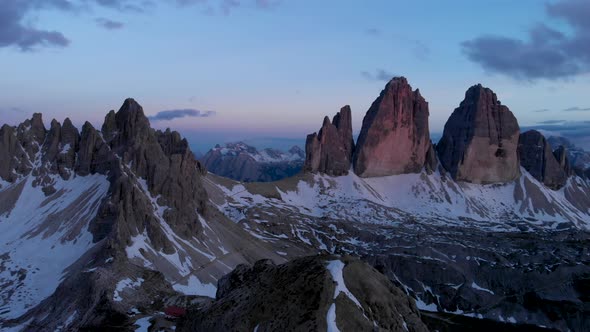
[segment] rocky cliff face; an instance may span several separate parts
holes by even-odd
[[[80,133],[67,118],[62,125],[54,119],[48,131],[44,126],[41,115],[37,114],[17,127],[1,126],[0,133],[0,268],[0,328],[20,326],[26,330],[35,330],[40,326],[50,330],[100,329],[105,326],[130,327],[134,319],[125,313],[132,308],[142,315],[161,309],[165,300],[187,294],[209,296],[215,292],[214,282],[237,264],[270,257],[280,262],[281,258],[209,206],[209,197],[203,186],[204,168],[194,157],[186,142],[178,133],[167,130],[163,132],[152,129],[140,105],[134,99],[127,99],[119,110],[108,113],[100,132],[86,121]]]
[[[351,166],[352,156],[354,145],[352,134],[352,128],[351,111],[350,106],[346,105],[333,118],[332,123],[326,116],[321,129],[318,133],[314,133],[307,136],[305,149],[306,156],[304,166],[304,171],[315,173],[319,172],[334,176],[338,176],[347,174]]]
[[[569,156],[567,148],[562,145],[557,148],[553,153],[560,167],[565,173],[568,177],[574,174],[574,172],[571,164],[569,158]]]
[[[535,178],[551,189],[558,189],[564,186],[567,179],[567,175],[559,164],[553,153],[550,145],[542,134],[535,130],[531,130],[520,135],[518,150],[521,165]]]
[[[491,90],[480,85],[475,85],[468,89],[465,98],[452,114],[445,126],[443,136],[437,146],[438,154],[442,165],[449,172],[455,180],[476,183],[500,183],[512,181],[520,175],[520,167],[517,151],[519,136],[519,124],[510,110],[499,102],[495,93]]]
[[[420,172],[424,168],[426,155],[430,146],[430,141],[428,119],[429,115],[428,104],[418,90],[413,91],[405,77],[396,77],[389,82],[367,112],[364,118],[362,127],[355,150],[353,161],[355,173],[362,177],[371,177]]]
[[[573,170],[579,175],[583,174],[585,170],[590,169],[590,152],[586,151],[582,148],[578,147],[569,140],[567,138],[555,136],[552,136],[547,139],[553,148],[555,150],[561,146],[564,146],[567,151],[568,157]]]
[[[229,178],[234,180],[248,182],[266,182],[275,181],[292,176],[302,170],[305,155],[304,151],[298,146],[294,146],[286,152],[268,148],[259,151],[255,147],[250,146],[243,142],[229,143],[222,146],[218,145],[214,148],[208,151],[201,159],[205,167],[214,174]]]
[[[267,260],[257,262],[252,266],[241,265],[219,281],[217,299],[204,307],[198,307],[188,313],[187,318],[179,327],[179,331],[335,331],[428,331],[420,318],[420,314],[412,300],[382,275],[366,264],[356,259],[331,256],[316,256],[297,259],[278,266]]]

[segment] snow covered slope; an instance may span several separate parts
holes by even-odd
[[[580,178],[571,178],[565,187],[558,191],[549,190],[524,171],[522,176],[511,184],[481,185],[454,182],[441,173],[423,173],[364,179],[352,174],[339,177],[306,174],[277,182],[246,184],[208,175],[204,182],[212,200],[226,215],[254,236],[274,245],[277,254],[290,258],[300,256],[306,247],[317,252],[347,254],[362,257],[415,299],[419,308],[432,315],[461,315],[461,319],[490,319],[500,323],[541,325],[564,331],[583,331],[590,325],[590,313],[585,306],[585,294],[579,291],[590,273],[590,254],[586,249],[590,243],[589,227],[590,183]]]
[[[55,178],[56,193],[46,197],[40,189],[33,186],[34,177],[28,176],[12,184],[4,184],[0,191],[0,199],[3,203],[0,216],[0,300],[0,319],[16,318],[39,303],[54,292],[64,275],[68,273],[67,268],[85,253],[92,245],[92,235],[88,230],[89,223],[96,215],[98,208],[107,191],[109,184],[105,176],[99,175],[91,175],[83,177],[79,176],[67,181]]]
[[[260,184],[252,185],[235,184],[229,188],[220,188],[237,203],[227,203],[220,207],[237,222],[240,217],[234,213],[235,204],[289,208],[307,216],[351,220],[361,223],[389,224],[402,221],[408,218],[426,220],[430,224],[451,225],[478,228],[497,231],[533,228],[555,229],[571,227],[582,229],[590,229],[590,182],[576,177],[569,179],[567,185],[558,192],[548,189],[523,170],[523,175],[515,182],[504,184],[480,185],[453,181],[440,173],[408,174],[376,178],[359,178],[351,171],[348,176],[334,177],[319,175],[307,175],[267,185],[262,191]]]

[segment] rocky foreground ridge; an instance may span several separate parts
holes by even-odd
[[[358,259],[324,255],[296,259],[281,265],[276,265],[270,260],[257,261],[253,266],[241,265],[220,280],[216,300],[206,304],[194,307],[180,325],[179,331],[353,331],[429,331],[420,318],[420,314],[413,301],[382,274]]]
[[[428,104],[418,90],[413,90],[405,77],[394,77],[386,86],[367,112],[356,144],[347,140],[352,134],[352,128],[348,126],[335,131],[327,118],[318,134],[310,134],[306,146],[306,172],[333,175],[346,175],[351,166],[356,175],[364,178],[435,171],[440,167],[440,171],[448,174],[456,181],[483,184],[506,183],[518,179],[521,174],[521,166],[537,179],[554,190],[563,187],[568,177],[576,174],[586,177],[585,170],[574,172],[568,158],[567,148],[560,144],[555,151],[539,132],[533,131],[521,134],[517,120],[507,106],[502,105],[493,91],[479,84],[468,89],[463,100],[447,121],[441,140],[435,145],[431,144],[428,123]],[[352,154],[352,161],[348,161],[347,154]],[[351,113],[347,107],[347,116]]]

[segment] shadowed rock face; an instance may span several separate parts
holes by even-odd
[[[573,175],[573,170],[569,160],[568,151],[566,147],[562,145],[553,152],[554,155],[558,163],[560,168],[564,171],[567,176]]]
[[[425,161],[425,167],[426,171],[430,174],[434,172],[436,170],[438,163],[438,159],[436,153],[435,145],[430,142],[429,147],[426,154]]]
[[[423,169],[427,152],[430,146],[428,119],[429,115],[428,104],[418,90],[413,91],[405,77],[396,77],[389,82],[379,96],[373,103],[363,119],[363,124],[356,146],[353,160],[354,170],[356,174],[362,177],[372,177],[393,175],[407,173],[418,173]]]
[[[444,168],[449,171],[455,180],[476,183],[500,183],[512,181],[520,175],[520,167],[517,151],[519,136],[519,124],[510,110],[499,102],[495,93],[491,90],[476,84],[467,90],[465,98],[455,110],[445,125],[443,136],[437,146],[439,158]]]
[[[567,178],[566,174],[553,154],[550,144],[546,140],[544,136],[539,132],[535,130],[531,130],[520,135],[518,150],[521,165],[534,177],[548,187],[554,189],[558,189],[564,186]]]
[[[157,197],[158,204],[169,207],[163,217],[176,231],[183,235],[198,234],[201,230],[198,213],[204,213],[206,203],[208,198],[201,179],[204,169],[194,157],[188,146],[188,142],[177,133],[169,130],[163,132],[152,129],[140,105],[134,99],[127,99],[118,112],[111,112],[107,114],[102,130],[102,135],[106,140],[98,139],[94,150],[101,151],[105,149],[117,155],[121,163],[128,166],[135,177],[145,180],[145,186],[153,197]],[[151,230],[158,228],[159,221],[150,213],[153,206],[139,195],[141,189],[123,173],[112,178],[112,203],[102,207],[99,218],[94,224],[93,230],[98,239],[109,229],[117,216],[125,215],[126,223],[117,223],[117,245],[125,245],[130,237],[146,231],[153,232],[152,244],[167,253],[173,253],[171,244],[164,234],[157,234]],[[85,141],[85,131],[89,139],[96,140],[97,132],[93,129],[87,129],[83,127],[81,143]],[[117,174],[121,173],[121,169],[116,166],[112,173]],[[108,157],[100,157],[102,161]]]
[[[314,133],[307,136],[306,145],[306,159],[304,165],[304,171],[315,173],[319,172],[334,176],[346,175],[350,169],[354,144],[352,136],[351,111],[349,105],[345,106],[336,114],[331,123],[328,117],[325,117],[322,127],[318,133]]]
[[[407,331],[427,331],[413,302],[384,276],[366,264],[354,258],[328,256],[314,256],[297,259],[281,265],[275,265],[269,260],[257,261],[254,266],[242,265],[218,281],[217,299],[203,307],[190,310],[185,321],[181,322],[178,331],[326,331],[335,326],[341,331]],[[342,278],[334,278],[334,273]],[[331,316],[329,310],[334,310]]]

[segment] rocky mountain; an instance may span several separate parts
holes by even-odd
[[[590,169],[590,152],[578,147],[566,138],[557,136],[551,136],[547,139],[553,148],[553,149],[557,149],[561,146],[565,147],[568,154],[568,158],[574,170],[579,170],[581,174],[585,170]]]
[[[248,182],[263,182],[274,181],[288,177],[300,172],[303,166],[305,155],[304,151],[297,146],[294,146],[286,152],[268,148],[259,151],[254,147],[241,142],[229,143],[222,147],[219,145],[209,151],[203,156],[202,161],[207,170],[215,174],[236,180]]]
[[[162,310],[166,302],[185,299],[187,295],[214,296],[216,281],[238,264],[269,258],[281,262],[285,259],[268,248],[267,244],[251,236],[223,216],[211,205],[203,184],[204,168],[193,156],[186,141],[176,132],[153,130],[140,105],[128,98],[118,112],[109,112],[100,131],[87,122],[79,133],[67,118],[62,125],[53,120],[49,131],[45,127],[40,113],[16,127],[4,125],[0,130],[1,175],[0,192],[0,321],[1,329],[28,330],[61,330],[98,329],[109,326],[124,330],[131,327],[138,318]]]
[[[322,127],[318,133],[314,133],[307,136],[306,145],[306,157],[304,167],[305,171],[314,173],[319,172],[335,176],[348,174],[351,165],[354,142],[352,134],[352,122],[350,105],[345,106],[336,114],[331,123],[328,117],[325,117]]]
[[[520,133],[516,119],[489,89],[474,85],[446,124],[444,136],[436,146],[429,141],[427,103],[402,77],[390,81],[364,118],[365,136],[354,145],[348,138],[348,108],[324,124],[305,154],[309,161],[320,159],[318,167],[275,182],[238,182],[206,171],[177,132],[153,130],[140,105],[129,98],[118,111],[109,112],[100,131],[87,122],[79,132],[68,120],[45,127],[40,113],[16,127],[0,127],[0,329],[11,331],[142,330],[336,330],[443,331],[468,330],[534,330],[585,331],[590,330],[590,179],[567,171],[566,149],[554,151],[540,133]],[[347,174],[333,158],[349,156],[348,145],[353,157]],[[180,313],[187,312],[178,325],[164,317],[165,313]]]
[[[543,183],[548,187],[554,189],[558,189],[564,186],[569,175],[565,171],[563,167],[558,161],[554,155],[551,146],[540,132],[533,130],[520,134],[518,149],[518,153],[520,157],[520,163],[524,169],[531,174],[534,178]]]
[[[352,173],[338,177],[316,174],[302,174],[278,182],[250,184],[228,182],[208,174],[207,191],[216,197],[215,203],[219,209],[253,235],[279,245],[278,253],[292,258],[294,249],[302,246],[325,253],[347,254],[357,256],[368,262],[414,299],[428,328],[453,331],[461,321],[476,330],[510,330],[507,326],[497,326],[493,324],[509,324],[515,331],[525,327],[520,324],[531,324],[564,331],[583,331],[590,327],[587,280],[590,275],[590,254],[587,249],[590,244],[590,182],[580,178],[570,179],[562,189],[557,191],[548,188],[525,171],[518,180],[509,183],[483,185],[456,181],[439,171],[429,174],[424,172],[386,177],[362,178]],[[449,320],[458,324],[448,326]]]
[[[313,256],[297,259],[281,265],[276,265],[270,260],[257,261],[253,266],[241,265],[220,280],[216,300],[206,304],[196,306],[181,324],[179,331],[308,331],[368,331],[372,330],[395,331],[427,331],[414,302],[401,290],[395,286],[383,275],[359,260],[348,257],[328,256]]]
[[[477,183],[494,183],[509,182],[517,179],[520,174],[520,167],[517,152],[519,137],[519,126],[517,120],[507,107],[502,105],[493,91],[480,85],[475,85],[468,89],[462,102],[454,111],[445,125],[443,135],[437,146],[440,162],[455,180]]]
[[[362,177],[372,177],[411,173],[419,173],[425,165],[426,155],[431,145],[430,141],[428,121],[429,113],[428,104],[418,90],[412,90],[405,77],[396,77],[389,82],[379,96],[373,103],[365,115],[354,153],[353,164],[355,173]]]

